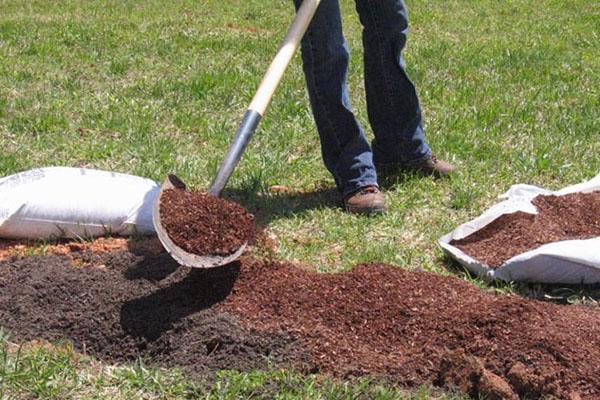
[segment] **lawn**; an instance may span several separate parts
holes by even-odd
[[[600,171],[599,64],[600,7],[591,0],[436,1],[409,1],[411,31],[406,56],[409,73],[420,92],[429,143],[440,157],[452,161],[460,168],[454,178],[441,181],[409,175],[385,185],[390,212],[383,217],[365,218],[346,214],[320,157],[319,143],[309,106],[299,56],[294,59],[257,133],[230,182],[227,193],[254,213],[273,243],[269,248],[256,247],[253,251],[309,265],[321,271],[341,271],[363,262],[385,262],[405,268],[468,276],[444,258],[435,241],[453,227],[479,214],[513,183],[530,183],[555,189],[593,177]],[[294,13],[291,1],[240,0],[168,1],[0,1],[0,177],[34,167],[54,165],[80,166],[129,173],[161,180],[169,173],[176,173],[194,188],[208,187],[243,114]],[[334,382],[318,377],[303,377],[290,372],[225,373],[213,384],[191,382],[176,371],[152,371],[138,365],[113,368],[75,357],[68,348],[57,351],[4,349],[0,354],[0,396],[100,398],[129,397],[193,397],[201,393],[208,398],[269,397],[277,390],[285,397],[330,398],[429,396],[430,392],[407,394],[392,387],[366,382]],[[352,100],[359,118],[368,127],[362,77],[361,29],[352,1],[342,0],[346,36],[351,48],[350,84]],[[285,186],[285,192],[273,191],[273,186]],[[596,296],[584,290],[582,297]],[[568,294],[581,292],[570,287]]]

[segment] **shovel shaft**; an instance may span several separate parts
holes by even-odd
[[[233,141],[229,149],[209,190],[209,194],[216,197],[220,196],[232,173],[239,161],[249,141],[253,135],[271,100],[281,80],[299,45],[301,40],[309,25],[321,0],[304,0],[280,46],[278,51],[264,77],[243,118]]]
[[[296,16],[289,29],[285,37],[280,45],[276,55],[270,65],[262,80],[260,85],[248,108],[256,111],[263,116],[282,78],[284,73],[293,57],[318,7],[320,0],[303,0],[301,7],[298,10]]]
[[[253,135],[261,119],[261,115],[257,112],[249,109],[245,113],[235,137],[220,167],[218,172],[211,185],[208,194],[215,197],[219,197],[233,171],[238,163],[250,139]]]

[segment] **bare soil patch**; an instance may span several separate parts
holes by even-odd
[[[13,256],[23,256],[27,254],[63,254],[67,255],[72,252],[88,250],[95,253],[116,251],[117,250],[124,250],[132,247],[143,248],[157,252],[162,251],[162,246],[156,237],[153,236],[134,241],[121,237],[101,237],[91,241],[85,241],[65,239],[47,243],[40,247],[40,243],[33,240],[0,240],[0,261],[6,260]]]
[[[15,338],[56,340],[66,338],[72,341],[77,349],[109,362],[129,361],[141,357],[154,366],[178,366],[193,374],[205,375],[226,367],[242,370],[266,368],[269,358],[273,364],[342,377],[369,375],[383,377],[410,387],[430,384],[488,398],[569,398],[577,394],[586,400],[600,397],[600,309],[575,306],[565,306],[488,293],[456,278],[421,272],[411,272],[384,265],[361,265],[344,274],[317,274],[282,263],[259,261],[249,257],[224,267],[205,271],[180,268],[165,254],[123,251],[97,254],[86,250],[69,255],[17,257],[0,264],[0,324],[9,329]]]
[[[565,240],[586,239],[600,236],[600,191],[588,193],[577,193],[561,196],[547,195],[540,195],[535,197],[532,202],[538,210],[538,214],[534,215],[522,212],[518,212],[501,216],[478,231],[460,240],[454,240],[449,243],[459,248],[472,257],[483,262],[492,268],[497,268],[509,259],[517,255],[537,248],[548,243]]]
[[[220,198],[214,197],[202,192],[196,192],[179,189],[168,189],[163,192],[160,205],[161,211],[161,222],[173,242],[188,252],[201,255],[227,255],[233,253],[245,243],[253,238],[254,232],[254,226],[253,217],[239,204]]]
[[[169,367],[180,366],[189,373],[196,375],[207,375],[221,369],[249,370],[266,368],[269,360],[276,365],[301,365],[308,355],[294,338],[284,333],[265,333],[242,327],[237,316],[218,309],[215,305],[229,294],[240,266],[234,263],[217,270],[192,270],[181,268],[165,253],[160,254],[146,253],[142,257],[126,251],[96,254],[86,251],[71,254],[21,257],[0,264],[0,324],[11,332],[13,338],[24,341],[40,338],[52,341],[67,339],[72,341],[77,351],[95,356],[107,362],[125,362],[141,358],[150,364]]]

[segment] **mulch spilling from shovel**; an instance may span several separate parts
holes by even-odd
[[[224,368],[247,369],[266,368],[269,359],[276,366],[292,365],[301,371],[316,371],[342,377],[366,375],[384,376],[409,387],[431,384],[489,398],[568,398],[576,393],[585,399],[599,398],[600,394],[600,309],[563,306],[484,292],[460,279],[378,265],[362,265],[344,274],[314,274],[285,263],[267,263],[248,258],[221,268],[200,271],[180,268],[165,254],[122,251],[100,254],[81,250],[67,255],[16,257],[0,264],[0,322],[19,340],[39,338],[50,340],[69,338],[78,351],[85,351],[111,363],[143,358],[151,365],[178,366],[192,374],[205,375]]]
[[[587,239],[600,236],[600,191],[588,193],[577,193],[560,196],[548,195],[537,195],[532,202],[538,211],[537,215],[520,212],[503,215],[476,232],[460,240],[454,240],[449,243],[459,248],[467,254],[493,268],[497,268],[514,256],[537,248],[545,244],[564,240]]]
[[[228,255],[234,252],[253,237],[254,233],[253,216],[237,203],[207,195],[206,193],[189,191],[178,189],[166,189],[160,198],[161,222],[172,241],[187,252],[202,255]]]

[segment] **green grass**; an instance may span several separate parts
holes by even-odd
[[[438,181],[410,176],[390,183],[386,195],[391,210],[385,217],[363,218],[343,213],[331,179],[321,162],[317,135],[308,104],[299,56],[292,63],[265,118],[229,185],[229,193],[255,212],[274,244],[275,256],[317,266],[321,271],[339,271],[361,262],[387,262],[409,269],[421,268],[443,274],[456,273],[435,243],[438,238],[455,226],[479,214],[513,183],[531,183],[555,189],[590,178],[600,172],[599,59],[600,8],[594,0],[498,1],[437,0],[425,2],[409,1],[412,28],[406,54],[408,69],[420,92],[429,142],[438,155],[457,164],[460,171],[450,180]],[[292,16],[291,0],[156,1],[0,1],[0,176],[46,165],[82,166],[131,173],[160,180],[173,171],[194,187],[207,187]],[[362,76],[360,26],[351,1],[342,0],[345,30],[352,52],[350,79],[352,99],[360,121],[367,122]],[[293,194],[270,193],[271,185],[286,185]],[[565,288],[578,300],[590,295],[578,288]],[[535,288],[524,288],[521,293],[540,292]],[[237,382],[255,378],[242,374]],[[503,285],[500,290],[521,290]]]

